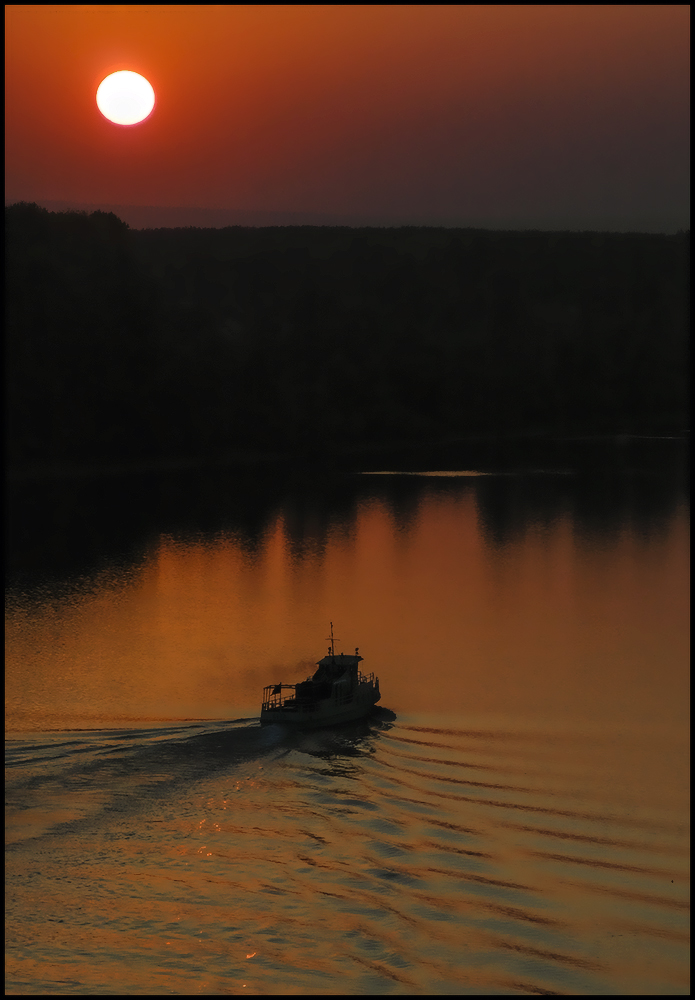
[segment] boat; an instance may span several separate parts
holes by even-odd
[[[327,655],[317,662],[317,668],[313,675],[304,681],[294,684],[272,684],[264,687],[260,722],[279,722],[308,727],[328,726],[365,718],[372,712],[380,699],[379,680],[373,673],[363,674],[358,665],[364,660],[357,647],[354,654],[335,653],[335,641],[332,621]]]

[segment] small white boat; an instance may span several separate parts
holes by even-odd
[[[356,647],[354,655],[335,654],[335,647],[332,621],[328,653],[317,664],[317,669],[311,678],[295,684],[278,683],[264,688],[260,722],[279,722],[309,726],[326,726],[368,717],[380,699],[379,680],[373,673],[365,676],[358,667],[362,659]]]

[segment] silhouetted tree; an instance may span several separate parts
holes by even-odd
[[[419,228],[383,229],[296,227],[132,231],[113,215],[53,214],[30,204],[7,208],[7,354],[10,463],[14,466],[72,461],[100,462],[183,456],[214,457],[233,451],[298,454],[401,440],[434,440],[474,434],[601,432],[681,430],[687,418],[687,284],[689,234],[506,233]]]

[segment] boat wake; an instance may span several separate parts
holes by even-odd
[[[337,727],[305,731],[282,723],[261,726],[256,720],[27,737],[8,741],[7,989],[23,993],[235,992],[329,994],[427,993],[672,994],[688,992],[688,795],[677,779],[648,782],[639,742],[612,734],[576,735],[527,730],[440,727],[378,709],[373,717]],[[667,763],[683,751],[665,739],[654,751]]]

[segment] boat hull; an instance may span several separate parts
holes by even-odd
[[[332,698],[312,703],[311,702],[263,708],[260,717],[261,723],[279,723],[310,728],[324,727],[366,718],[373,712],[380,697],[378,688],[371,685],[360,685],[361,690],[356,691],[350,703],[336,704]]]

